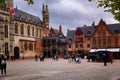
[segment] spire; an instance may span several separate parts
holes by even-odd
[[[95,28],[95,22],[93,20],[92,27],[93,28]]]

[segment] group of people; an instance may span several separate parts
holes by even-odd
[[[6,69],[7,65],[6,62],[6,57],[4,55],[0,55],[0,63],[1,75],[5,74],[6,76]]]
[[[112,65],[113,61],[113,55],[111,53],[108,57],[106,54],[103,54],[102,58],[104,63],[104,66],[107,66],[107,63],[109,60]]]
[[[39,56],[35,55],[35,61],[38,61],[38,57],[42,63],[43,60],[44,61],[45,56],[43,55]]]
[[[82,58],[81,54],[77,53],[79,54],[74,55],[76,54],[70,56],[68,61],[71,63],[72,62],[80,63],[81,62],[81,58]]]

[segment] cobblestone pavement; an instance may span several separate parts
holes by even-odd
[[[7,75],[1,76],[0,74],[0,80],[116,80],[118,79],[116,78],[120,78],[120,60],[115,60],[113,64],[108,63],[108,66],[104,66],[103,63],[89,62],[85,59],[84,58],[80,64],[74,63],[68,63],[68,61],[63,59],[59,59],[58,61],[54,61],[51,59],[45,59],[45,62],[41,62],[39,61],[35,62],[34,59],[30,59],[28,60],[24,60],[8,61],[7,64]]]

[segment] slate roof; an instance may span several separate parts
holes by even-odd
[[[93,34],[95,29],[94,28],[90,26],[85,26],[87,27],[80,27],[83,32],[84,35],[87,36],[92,36],[92,34]]]
[[[23,11],[16,8],[14,9],[15,13],[14,18],[16,20],[24,21],[30,23],[37,24],[35,25],[40,25],[42,22],[39,17],[33,15]]]
[[[73,43],[74,42],[74,38],[75,30],[68,30],[67,35],[67,42],[69,43]]]
[[[120,23],[116,23],[118,24],[111,24],[107,25],[108,27],[111,32],[111,33],[115,34],[116,33],[120,33]]]

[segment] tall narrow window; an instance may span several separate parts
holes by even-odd
[[[30,36],[30,26],[28,24],[27,31],[27,35]]]
[[[30,41],[29,46],[29,50],[33,50],[33,45]]]
[[[5,25],[4,30],[5,34],[5,38],[8,38],[8,25]]]
[[[25,34],[24,33],[24,26],[25,25],[21,24],[21,35]]]
[[[18,23],[15,23],[15,34],[18,34]]]
[[[27,50],[27,42],[25,42],[24,45],[25,50]]]
[[[5,42],[5,54],[8,54],[9,52],[8,46],[8,42]]]
[[[38,28],[36,28],[36,37],[38,37]]]
[[[34,36],[34,27],[32,27],[32,36]]]

